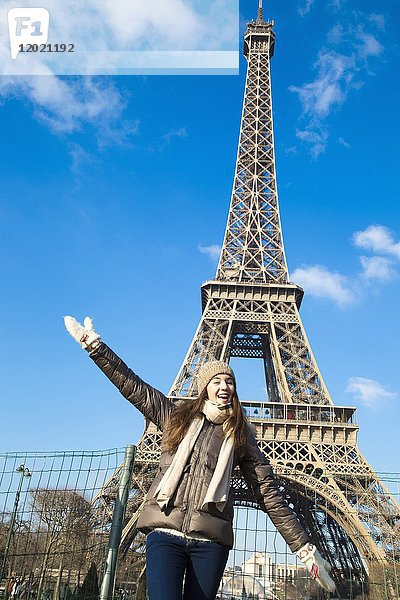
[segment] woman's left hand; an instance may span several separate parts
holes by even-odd
[[[328,562],[324,560],[315,546],[314,544],[308,543],[296,553],[298,557],[306,566],[310,574],[311,578],[315,579],[319,585],[329,592],[335,592],[335,584],[329,574],[331,570],[331,566]]]

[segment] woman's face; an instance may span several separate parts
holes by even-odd
[[[223,405],[228,404],[232,401],[235,389],[234,379],[229,374],[219,374],[212,378],[207,387],[207,395],[209,400],[213,403],[217,405]]]

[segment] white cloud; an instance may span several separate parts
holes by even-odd
[[[314,66],[317,71],[317,76],[312,82],[299,86],[290,86],[289,90],[298,94],[302,107],[304,116],[308,118],[308,123],[304,129],[296,131],[296,136],[309,146],[312,155],[316,158],[325,150],[328,138],[328,131],[323,122],[335,106],[341,106],[345,99],[353,78],[353,59],[335,52],[326,50],[321,52]]]
[[[219,259],[221,252],[222,249],[220,245],[214,244],[215,245],[205,246],[200,245],[199,244],[198,249],[201,253],[208,255],[213,261],[217,262]]]
[[[385,28],[385,19],[384,15],[380,14],[376,14],[374,13],[369,15],[369,21],[375,25],[379,30],[383,31]]]
[[[375,380],[362,377],[351,377],[347,383],[346,392],[354,395],[355,399],[359,401],[367,407],[370,408],[375,408],[386,405],[389,400],[397,396],[397,393],[386,390],[384,386]]]
[[[99,146],[110,145],[118,145],[127,141],[131,135],[136,133],[139,125],[138,121],[129,121],[122,118],[126,102],[112,83],[104,78],[79,77],[75,78],[61,78],[50,74],[46,76],[33,76],[9,77],[0,79],[0,98],[5,99],[10,96],[27,99],[32,107],[33,114],[35,118],[45,124],[54,135],[69,135],[91,126],[95,133]]]
[[[335,11],[339,11],[344,3],[344,0],[331,0],[330,5],[333,9]]]
[[[99,3],[106,17],[105,21],[109,30],[109,34],[115,37],[119,44],[122,42],[126,48],[131,48],[133,40],[137,48],[149,47],[155,50],[155,43],[161,49],[171,49],[172,44],[176,49],[182,49],[199,37],[201,28],[195,14],[189,5],[181,0],[172,0],[166,3],[161,0],[154,0],[150,3],[142,2],[131,2],[131,0],[121,0],[117,3],[106,0],[89,0],[98,11]],[[179,20],[175,17],[179,13]]]
[[[348,86],[352,79],[353,63],[352,58],[337,53],[333,51],[322,51],[313,67],[317,70],[317,76],[313,82],[305,84],[299,87],[295,86],[289,87],[290,91],[298,93],[302,105],[304,113],[322,118],[328,115],[334,106],[342,104],[346,96]]]
[[[69,149],[69,154],[71,158],[71,171],[76,174],[80,173],[83,168],[88,164],[93,162],[93,158],[82,146],[78,144],[72,143]]]
[[[342,137],[339,137],[338,141],[340,145],[345,146],[343,147],[349,148],[351,147],[349,143]]]
[[[371,56],[379,56],[383,51],[383,46],[375,36],[369,33],[366,33],[362,27],[358,27],[356,35],[358,49],[358,53],[360,57],[365,59]]]
[[[311,296],[318,298],[324,298],[334,301],[339,307],[344,307],[355,301],[355,296],[348,279],[344,276],[338,273],[331,272],[322,265],[314,265],[297,268],[291,275],[291,280],[299,285]]]
[[[379,281],[387,281],[391,280],[395,276],[395,272],[392,266],[392,261],[384,257],[378,256],[367,257],[361,255],[360,260],[363,270],[363,276],[367,279]]]
[[[358,247],[375,252],[391,255],[400,260],[400,242],[395,241],[393,234],[387,227],[380,225],[371,225],[362,231],[356,232],[353,236],[354,244]]]
[[[296,146],[291,146],[285,149],[286,154],[290,155],[295,154],[297,153],[297,149]]]
[[[314,0],[305,0],[305,1],[302,6],[301,5],[298,9],[298,13],[303,17],[309,13],[314,3]]]
[[[180,127],[182,128],[172,130],[163,135],[163,138],[167,143],[171,141],[172,138],[186,138],[188,135],[186,127]]]
[[[361,270],[350,277],[336,272],[332,272],[322,265],[308,265],[295,269],[291,275],[291,280],[303,287],[307,294],[316,298],[324,298],[335,302],[338,306],[343,308],[357,301],[360,297],[359,291],[370,292],[373,282],[388,282],[397,277],[397,271],[395,267],[395,262],[392,257],[400,258],[400,242],[396,242],[392,233],[388,228],[380,225],[371,225],[363,231],[357,232],[352,236],[355,246],[383,254],[389,254],[390,258],[378,255],[370,256],[360,256]]]
[[[376,35],[376,30],[382,30],[382,19],[380,15],[368,15],[362,23],[345,25],[343,19],[327,32],[327,46],[320,51],[313,65],[315,76],[312,81],[299,85],[293,85],[288,89],[297,94],[302,105],[302,117],[307,124],[300,130],[307,133],[301,139],[310,147],[312,155],[317,156],[325,150],[328,137],[328,129],[323,123],[333,110],[340,108],[346,100],[350,90],[361,89],[365,78],[373,74],[368,64],[372,58],[381,58],[384,50],[383,46]],[[326,138],[322,143],[320,139],[321,131],[325,131]],[[361,19],[360,15],[353,13],[353,18]],[[310,135],[315,132],[316,136]]]
[[[326,129],[321,127],[313,129],[310,125],[309,128],[302,130],[296,130],[296,137],[300,139],[300,140],[309,144],[311,154],[314,158],[318,158],[319,155],[325,151],[327,141],[328,137],[328,133]]]
[[[338,44],[342,41],[344,34],[344,29],[342,23],[337,23],[339,24],[336,24],[328,31],[327,38],[328,43],[333,44]]]

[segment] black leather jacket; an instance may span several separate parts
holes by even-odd
[[[158,471],[147,495],[144,507],[138,521],[138,528],[146,532],[159,527],[174,529],[189,535],[197,534],[231,548],[233,544],[233,495],[231,490],[227,504],[221,513],[212,503],[201,507],[215,468],[223,439],[222,425],[213,424],[206,419],[196,442],[188,464],[185,468],[180,482],[166,510],[161,510],[154,496],[158,484],[174,458],[169,452],[162,451]],[[243,476],[263,511],[267,512],[272,521],[294,553],[311,540],[281,493],[268,460],[258,447],[254,436],[249,428],[246,450],[241,456],[235,450],[234,467],[239,466]],[[104,343],[100,343],[97,347],[89,351],[90,356],[125,397],[162,431],[174,406],[169,398],[143,381]]]

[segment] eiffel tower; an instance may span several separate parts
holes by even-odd
[[[215,279],[202,284],[202,316],[188,351],[169,393],[170,398],[196,397],[196,372],[203,362],[216,359],[229,362],[232,357],[261,359],[264,366],[267,397],[260,401],[242,401],[242,405],[255,428],[259,445],[271,462],[289,501],[294,503],[300,519],[325,557],[331,562],[339,593],[347,594],[345,574],[351,570],[352,585],[365,580],[373,565],[400,555],[400,511],[395,501],[358,449],[355,408],[335,406],[320,373],[299,314],[304,290],[290,282],[284,249],[278,202],[274,146],[270,66],[275,44],[274,21],[264,20],[262,0],[259,0],[257,19],[249,22],[244,37],[244,54],[248,63],[235,176],[226,232]],[[128,520],[123,531],[122,548],[128,548],[136,534],[135,525],[149,484],[153,477],[160,451],[160,433],[153,424],[148,423],[138,444]],[[112,513],[112,492],[119,481],[118,469],[96,498],[93,505]],[[233,475],[236,505],[256,505],[239,472]]]

